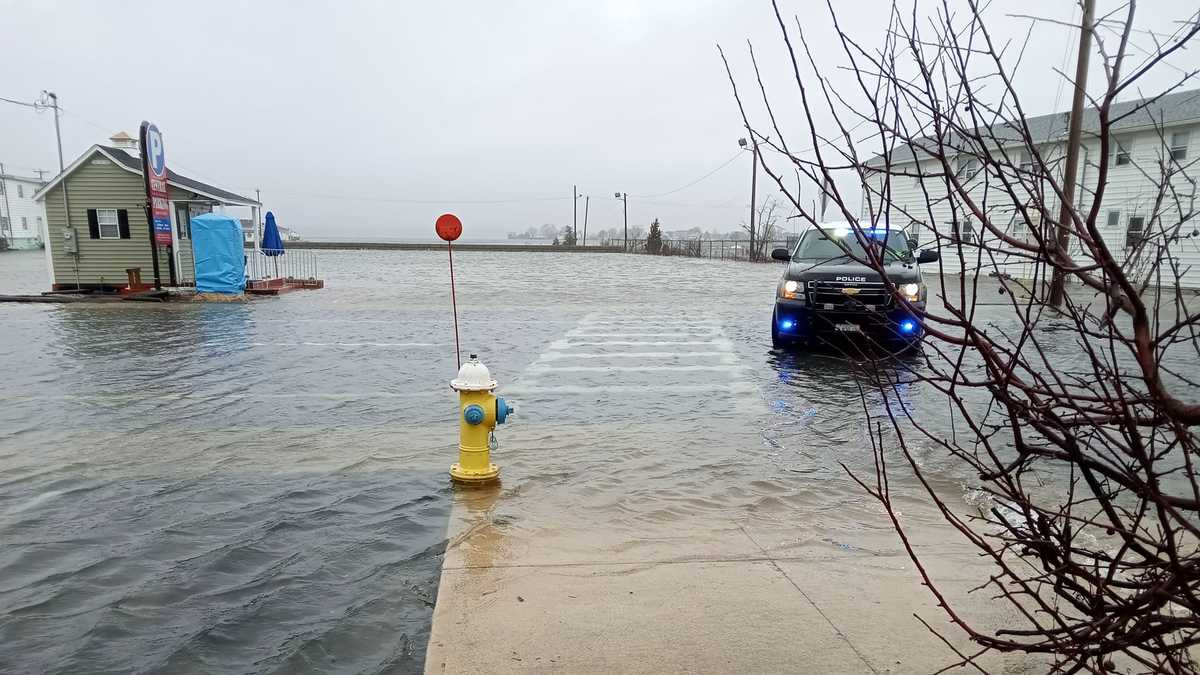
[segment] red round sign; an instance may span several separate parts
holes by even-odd
[[[462,234],[462,224],[459,218],[452,214],[447,213],[442,215],[437,218],[435,226],[436,232],[439,237],[448,242],[456,240]]]

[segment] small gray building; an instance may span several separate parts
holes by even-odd
[[[136,141],[123,132],[110,138],[110,145],[93,145],[61,173],[38,191],[34,198],[44,204],[47,218],[46,259],[51,287],[55,290],[80,288],[117,289],[126,287],[129,276],[126,270],[139,269],[143,283],[153,283],[153,262],[150,246],[150,232],[145,210],[146,196],[140,156]],[[171,170],[168,159],[168,180],[173,242],[172,248],[158,247],[161,280],[166,287],[169,283],[170,269],[174,268],[177,287],[195,284],[190,233],[191,216],[231,207],[249,208],[256,222],[261,205],[258,201],[181,175]],[[66,205],[70,201],[70,217],[68,221]]]

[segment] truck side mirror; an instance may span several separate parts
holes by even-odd
[[[785,261],[785,262],[790,260],[790,254],[786,248],[776,248],[772,250],[771,257],[775,260],[781,261]]]
[[[937,251],[929,250],[920,250],[917,260],[918,264],[930,263],[938,261],[940,259],[940,255]]]

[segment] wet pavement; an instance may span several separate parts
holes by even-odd
[[[610,551],[614,560],[636,561],[683,527],[718,515],[730,523],[803,524],[803,540],[840,552],[856,539],[889,533],[877,505],[849,479],[844,468],[870,470],[873,460],[852,361],[829,354],[779,355],[770,350],[769,318],[779,266],[604,254],[462,253],[456,256],[464,355],[478,352],[518,411],[499,433],[503,487],[489,495],[455,493],[445,477],[456,444],[455,402],[447,384],[456,371],[445,256],[439,253],[330,251],[319,254],[327,288],[238,304],[0,305],[0,645],[0,671],[419,672],[422,666],[445,548],[472,518],[486,513],[493,530],[461,554],[484,566],[539,551],[539,540],[561,534],[565,512],[572,528],[601,527],[624,548]],[[0,254],[0,292],[36,291],[45,285],[41,254]],[[933,479],[953,493],[967,480],[934,449],[918,444],[916,450]],[[943,418],[946,402],[916,389],[901,393],[915,414]],[[891,487],[900,504],[923,502],[917,486],[898,477]],[[721,547],[724,535],[718,528],[691,543],[698,556]],[[570,550],[546,549],[547,561]]]

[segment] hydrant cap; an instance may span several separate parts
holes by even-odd
[[[497,387],[497,382],[492,378],[488,369],[484,364],[480,363],[473,354],[471,359],[461,365],[458,375],[450,384],[452,389],[459,391],[491,391]]]

